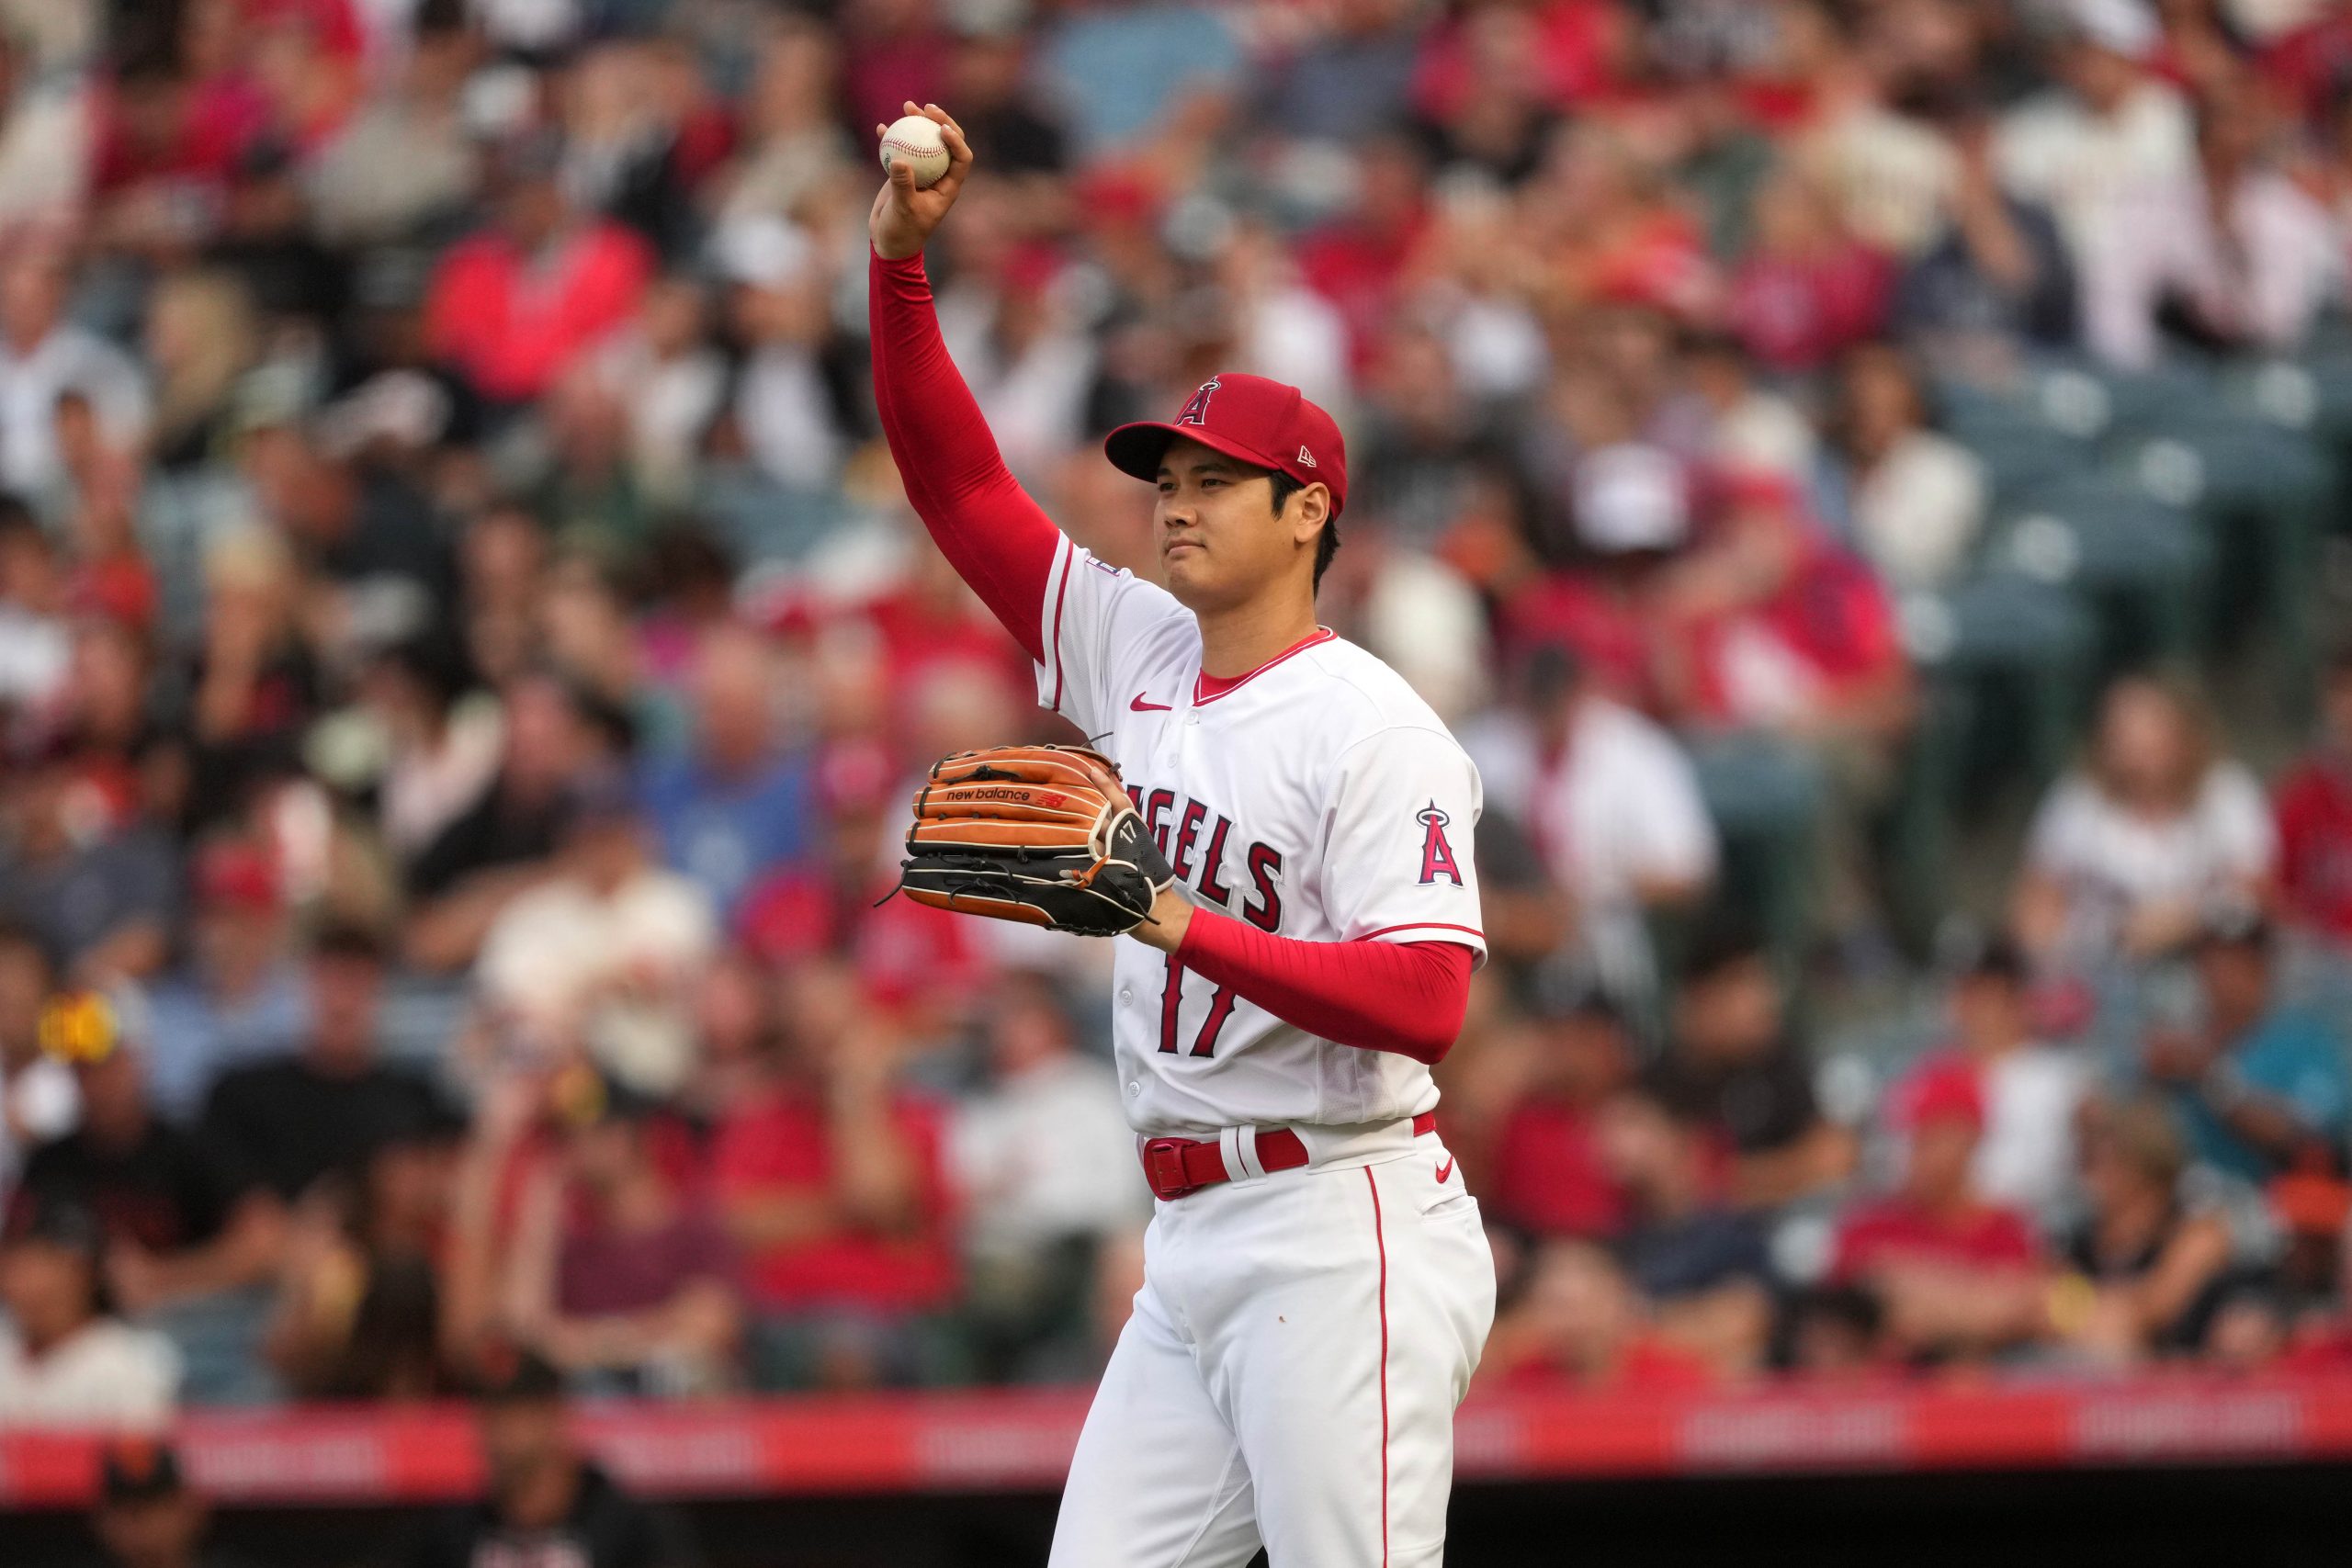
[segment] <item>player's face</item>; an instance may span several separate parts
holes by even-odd
[[[1178,600],[1197,612],[1243,603],[1295,572],[1311,572],[1315,536],[1322,522],[1319,485],[1295,495],[1279,514],[1272,506],[1272,480],[1266,471],[1238,462],[1197,443],[1181,437],[1170,443],[1159,468],[1155,531],[1163,583]]]

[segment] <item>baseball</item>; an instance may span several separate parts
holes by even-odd
[[[878,154],[886,172],[900,160],[910,164],[917,187],[927,187],[937,182],[949,167],[950,158],[939,123],[921,115],[908,115],[890,124],[883,133]]]

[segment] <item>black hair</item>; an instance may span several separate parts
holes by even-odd
[[[1815,1286],[1801,1292],[1789,1303],[1788,1314],[1791,1327],[1806,1319],[1841,1326],[1869,1340],[1876,1339],[1885,1321],[1885,1307],[1879,1296],[1866,1287],[1850,1284]]]
[[[49,543],[49,536],[32,510],[23,498],[11,491],[0,491],[0,536],[23,536],[47,547]]]
[[[1974,941],[1958,954],[1953,972],[1958,980],[1996,980],[2014,987],[2024,986],[2030,979],[2030,966],[2023,951],[2014,940],[2002,934]]]
[[[1713,918],[1694,934],[1683,957],[1680,977],[1685,987],[1702,984],[1740,965],[1770,957],[1762,933],[1745,919],[1731,914]]]
[[[628,757],[634,754],[639,738],[637,719],[624,704],[599,692],[557,664],[542,661],[527,669],[523,678],[549,682],[561,694],[576,719],[616,756]]]
[[[311,939],[310,953],[314,959],[355,961],[381,965],[389,960],[386,943],[377,932],[365,925],[346,920],[331,920],[321,927]]]
[[[475,683],[465,649],[454,637],[436,630],[417,633],[395,642],[379,655],[380,663],[413,682],[443,714]]]
[[[55,956],[47,943],[30,926],[13,919],[0,918],[0,951],[14,950],[35,955],[42,965],[46,986],[53,983],[56,971]]]
[[[1312,587],[1317,588],[1340,545],[1335,517],[1328,516],[1317,540]],[[1268,472],[1273,513],[1278,517],[1283,513],[1291,499],[1306,488],[1306,483],[1283,470],[1271,468]]]
[[[1584,662],[1575,649],[1564,641],[1547,640],[1533,647],[1521,661],[1517,676],[1522,695],[1530,706],[1540,710],[1549,708],[1577,685],[1585,672]]]

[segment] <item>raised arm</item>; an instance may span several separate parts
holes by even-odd
[[[907,164],[899,164],[877,197],[870,220],[869,301],[874,386],[883,430],[910,500],[944,555],[1031,657],[1044,661],[1044,604],[1062,536],[1006,468],[979,409],[944,347],[922,257],[922,246],[955,198],[973,160],[960,130],[934,106],[906,107],[939,119],[951,153],[950,171],[931,187],[917,190]]]

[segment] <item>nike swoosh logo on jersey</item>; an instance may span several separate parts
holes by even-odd
[[[1172,705],[1150,703],[1146,700],[1143,694],[1137,694],[1131,701],[1130,709],[1136,712],[1159,711],[1172,711]]]
[[[1450,1179],[1454,1168],[1455,1161],[1453,1157],[1450,1156],[1436,1168],[1436,1180],[1442,1186]]]

